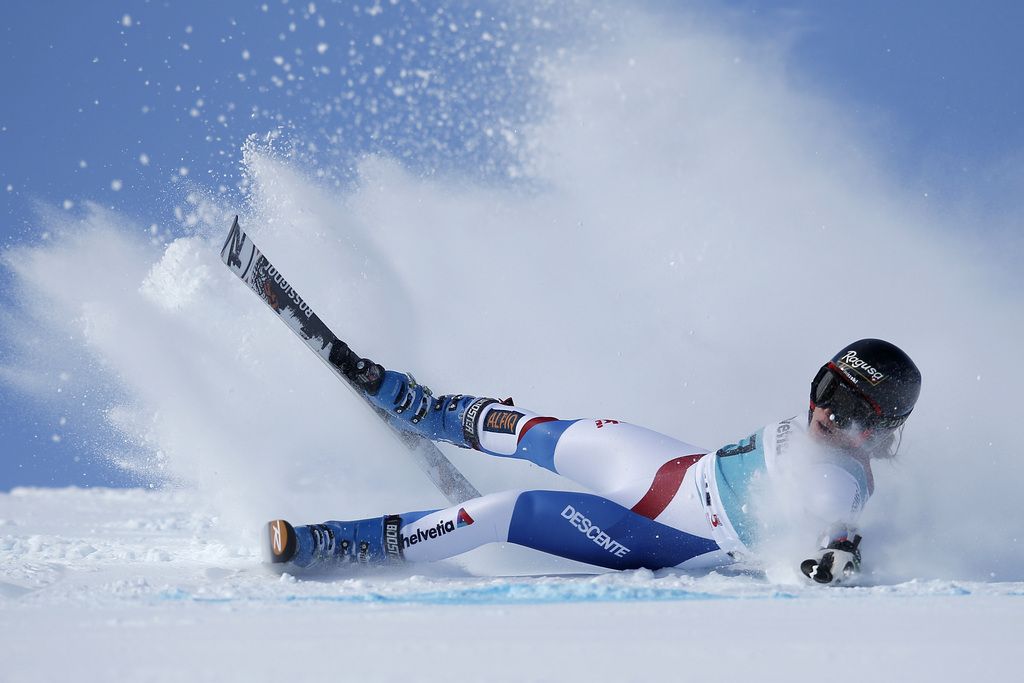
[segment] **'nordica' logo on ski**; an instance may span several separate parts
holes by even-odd
[[[298,306],[300,311],[308,318],[312,316],[313,312],[298,294],[276,269],[273,265],[268,262],[267,273],[281,288],[288,297]]]
[[[869,364],[865,361],[859,358],[855,350],[850,350],[840,359],[840,363],[858,371],[868,379],[873,385],[878,383],[885,379],[885,375]]]
[[[621,558],[630,552],[629,548],[614,540],[580,513],[575,510],[571,505],[567,505],[560,515],[596,544],[614,555]]]
[[[426,541],[439,538],[466,526],[472,525],[474,521],[464,508],[460,508],[455,520],[447,520],[439,522],[433,527],[426,529],[417,529],[415,533],[411,536],[401,535],[403,549]]]

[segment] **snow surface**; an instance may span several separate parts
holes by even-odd
[[[1024,583],[925,581],[859,588],[828,588],[772,583],[759,576],[637,571],[594,575],[478,576],[452,563],[387,571],[361,570],[301,578],[277,575],[259,564],[251,539],[226,535],[224,525],[192,491],[73,489],[18,489],[0,496],[0,651],[3,681],[171,681],[274,680],[297,676],[331,680],[431,681],[716,680],[790,680],[794,677],[825,676],[831,680],[963,681],[979,673],[1010,681],[1017,667],[1015,646],[1024,612]]]

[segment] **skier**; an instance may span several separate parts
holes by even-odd
[[[770,424],[744,439],[710,452],[659,433],[612,419],[557,419],[514,406],[512,401],[461,395],[435,396],[410,375],[387,370],[336,341],[329,357],[334,364],[405,430],[494,456],[525,459],[583,485],[593,493],[537,490],[494,492],[445,509],[294,527],[282,519],[267,524],[264,550],[269,561],[303,569],[342,561],[385,564],[442,560],[491,542],[509,542],[605,568],[705,568],[726,565],[753,553],[764,525],[760,517],[764,487],[785,484],[798,500],[801,516],[820,528],[819,548],[799,565],[803,574],[821,584],[840,583],[858,572],[861,559],[855,523],[873,489],[871,459],[894,456],[906,421],[919,397],[921,376],[914,362],[893,343],[867,338],[846,346],[818,371],[812,382],[807,420],[794,417]]]

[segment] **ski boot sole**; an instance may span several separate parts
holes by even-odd
[[[272,564],[290,562],[295,555],[297,548],[297,541],[294,527],[288,522],[284,520],[274,520],[267,523],[263,536],[262,551],[263,561]]]

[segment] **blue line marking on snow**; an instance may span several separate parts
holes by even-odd
[[[166,591],[159,596],[161,600],[217,604],[240,602],[315,602],[361,604],[484,605],[509,604],[541,604],[607,602],[649,602],[734,599],[741,596],[720,595],[682,589],[664,589],[645,587],[613,587],[591,586],[575,587],[516,584],[505,584],[495,586],[389,594],[371,591],[357,594],[331,595],[318,594],[257,597],[231,597],[197,596],[181,590]],[[787,598],[796,596],[782,595]]]
[[[966,587],[954,583],[920,593],[883,590],[878,592],[869,587],[830,588],[803,592],[780,589],[750,592],[725,593],[709,592],[679,587],[637,586],[591,582],[572,584],[561,582],[505,582],[488,585],[430,589],[415,591],[368,589],[364,592],[283,594],[272,591],[266,594],[198,595],[181,588],[167,589],[155,597],[160,601],[183,602],[214,605],[255,603],[260,604],[306,603],[457,606],[633,602],[668,602],[726,600],[785,600],[808,599],[846,600],[864,598],[899,599],[972,596],[977,594]],[[1012,589],[1000,595],[1007,598],[1024,597],[1024,592]]]

